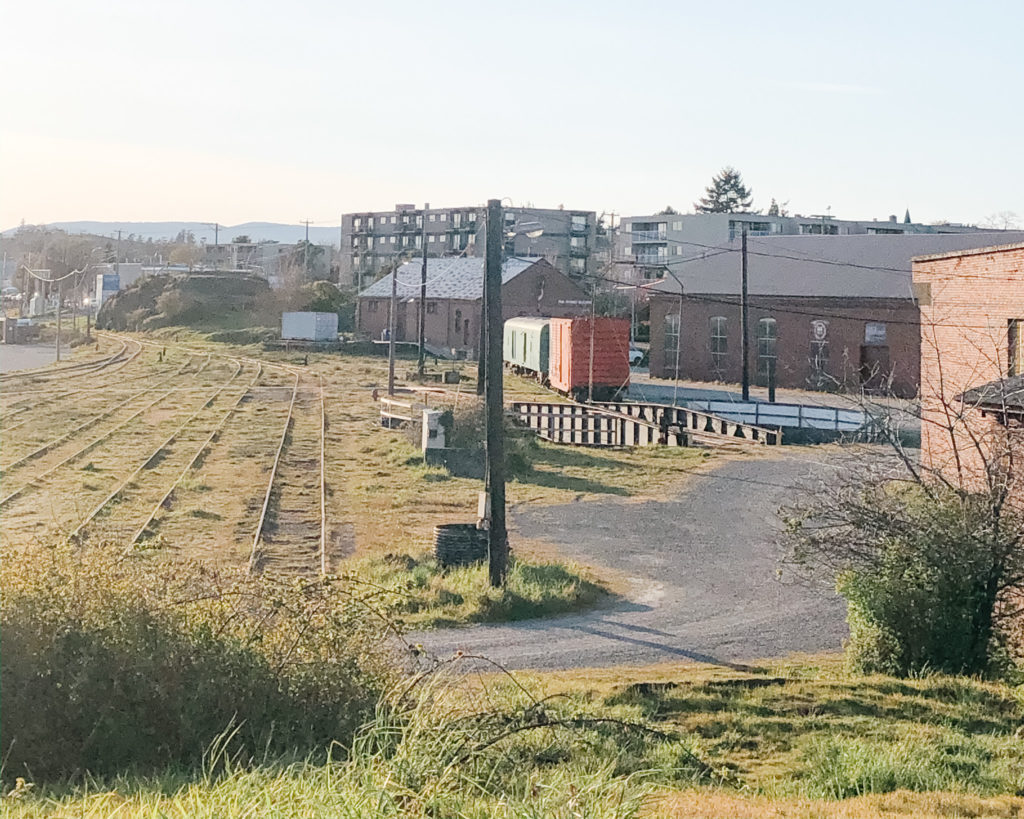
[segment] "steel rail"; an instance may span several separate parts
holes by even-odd
[[[127,487],[131,485],[146,468],[152,462],[205,410],[209,407],[240,373],[242,368],[240,363],[235,372],[203,402],[201,406],[194,412],[159,445],[136,469],[78,524],[69,536],[69,540],[80,540],[83,533],[87,531],[87,527],[107,505],[121,494]]]
[[[326,494],[326,432],[327,426],[324,388],[322,375],[318,375],[320,390],[320,409],[321,413],[320,426],[320,503],[321,513],[320,536],[320,570],[322,575],[327,575],[327,517]]]
[[[53,474],[58,470],[92,450],[140,416],[164,400],[177,390],[172,388],[163,391],[163,393],[151,402],[134,413],[122,422],[64,459],[45,472],[32,479],[25,484],[6,496],[0,498],[0,509],[19,497]],[[188,362],[178,370],[176,374],[180,373],[188,366]],[[157,387],[150,387],[146,392],[152,392]]]
[[[67,365],[62,367],[46,368],[37,368],[9,373],[0,374],[0,383],[5,383],[20,378],[49,378],[54,376],[61,377],[73,372],[76,376],[85,374],[90,371],[108,366],[118,361],[127,348],[127,340],[117,338],[122,344],[122,348],[111,356],[95,361],[81,362]],[[84,372],[75,372],[80,370]]]
[[[93,417],[66,433],[48,442],[16,461],[0,469],[0,477],[25,463],[44,454],[72,437],[97,423],[133,401],[140,396],[155,389],[171,380],[182,373],[188,366],[188,361],[170,376],[157,384],[137,392],[121,403]],[[18,424],[5,429],[5,433],[22,426],[32,419],[28,419]],[[196,373],[202,372],[200,368]],[[56,400],[55,397],[49,400]]]
[[[203,457],[209,448],[219,437],[228,422],[233,416],[246,397],[262,376],[262,365],[258,365],[256,374],[252,380],[236,401],[225,414],[221,421],[197,450],[188,463],[160,500],[155,506],[147,519],[134,535],[128,545],[129,549],[139,541],[156,518],[169,501],[182,481]]]
[[[259,546],[279,464],[287,436],[292,424],[294,408],[298,391],[299,379],[298,372],[295,372],[291,398],[285,423],[272,465],[265,495],[253,539],[248,568],[250,574],[254,573],[259,557]]]

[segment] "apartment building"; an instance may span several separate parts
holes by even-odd
[[[485,246],[485,207],[481,205],[424,209],[400,203],[392,211],[343,214],[339,271],[340,282],[364,289],[383,269],[390,268],[398,258],[420,255],[425,234],[428,257],[483,257]],[[590,271],[597,235],[596,212],[526,207],[510,207],[503,212],[506,257],[536,257],[545,259],[564,274],[577,279]]]
[[[976,227],[958,224],[940,224],[930,225],[911,222],[909,211],[901,222],[894,215],[883,221],[843,220],[827,215],[805,216],[774,216],[752,213],[660,214],[622,218],[615,245],[618,276],[624,282],[635,282],[660,278],[665,267],[681,263],[684,259],[701,256],[740,237],[745,227],[749,237],[812,235],[842,236],[859,235],[953,234],[984,232]]]
[[[257,242],[237,242],[203,245],[202,268],[209,270],[242,270],[256,272],[275,283],[290,269],[302,263],[299,257],[299,245],[269,241]],[[329,245],[311,245],[311,249],[316,249],[309,263],[311,276],[318,279],[327,278],[334,262],[334,249]]]

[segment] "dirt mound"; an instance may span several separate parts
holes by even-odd
[[[113,330],[149,330],[171,325],[186,326],[204,325],[215,322],[230,313],[252,313],[269,292],[268,284],[264,279],[254,276],[234,274],[198,273],[179,277],[162,275],[144,277],[110,297],[103,305],[97,317],[97,328]]]

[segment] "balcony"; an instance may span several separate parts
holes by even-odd
[[[636,253],[635,258],[636,264],[641,265],[663,265],[667,264],[668,256],[656,253]]]
[[[572,222],[570,225],[570,233],[573,235],[586,235],[589,231],[589,225],[586,223],[582,223]]]
[[[661,230],[634,230],[629,234],[633,243],[654,242],[665,241],[667,237],[665,231]]]
[[[570,253],[570,256],[577,257],[585,257],[589,255],[590,249],[584,245],[571,245],[569,249]]]

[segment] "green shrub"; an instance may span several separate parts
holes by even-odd
[[[850,630],[848,654],[853,670],[866,673],[877,672],[902,676],[928,670],[952,673],[1005,673],[1008,668],[1007,636],[1021,613],[1011,602],[1024,585],[1024,522],[1007,508],[994,504],[991,495],[959,493],[936,487],[928,490],[893,480],[835,498],[789,522],[797,562],[837,569],[837,590],[847,599]]]
[[[370,713],[388,673],[380,636],[358,604],[358,590],[341,583],[294,581],[287,583],[212,572],[193,565],[151,565],[141,558],[119,559],[115,551],[59,549],[5,557],[1,571],[4,590],[0,611],[3,645],[0,672],[4,700],[0,723],[5,779],[28,772],[37,781],[86,773],[101,774],[199,763],[206,748],[223,732],[233,730],[229,751],[242,757],[320,753],[333,741],[345,742]]]

